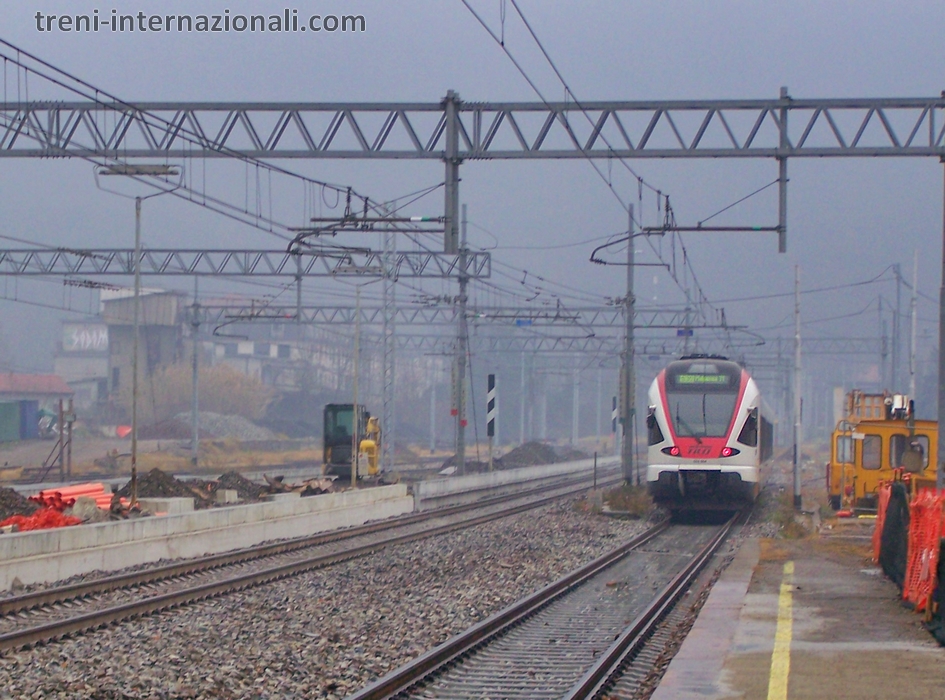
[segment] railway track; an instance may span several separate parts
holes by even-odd
[[[661,524],[465,631],[351,696],[348,700],[376,700],[395,698],[566,698],[573,700],[598,697],[622,677],[624,669],[728,536],[737,515],[720,527]]]
[[[343,530],[273,543],[68,585],[48,588],[0,600],[0,651],[22,648],[97,629],[108,625],[261,585],[369,554],[383,548],[470,527],[542,506],[587,487],[590,478],[577,478],[562,481],[527,491],[429,511]],[[620,481],[619,475],[609,475],[611,484]]]

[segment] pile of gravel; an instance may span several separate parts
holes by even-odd
[[[557,463],[559,459],[554,447],[537,441],[529,441],[513,449],[502,457],[503,464],[508,468],[540,465]]]
[[[241,441],[268,440],[274,439],[277,435],[270,430],[256,425],[247,419],[236,415],[225,415],[212,412],[202,411],[198,413],[198,429],[201,437],[224,438],[233,438]],[[190,426],[191,417],[190,413],[180,413],[175,416],[173,420]],[[189,427],[186,437],[190,437]]]
[[[585,454],[572,448],[565,448],[561,451],[550,445],[535,440],[516,447],[501,457],[493,458],[493,470],[511,469],[548,464],[587,458]],[[466,454],[465,473],[469,474],[488,471],[488,462],[471,459],[475,452]],[[452,455],[442,463],[441,468],[445,468],[457,466],[456,456]]]
[[[4,487],[0,487],[0,522],[14,515],[30,515],[40,508],[39,504],[29,500],[24,496],[18,492],[12,489]]]
[[[98,633],[0,656],[0,686],[13,697],[128,698],[220,698],[279,697],[344,698],[367,683],[645,529],[642,521],[620,521],[575,511],[572,503],[561,503],[472,528],[384,549],[371,555],[253,589],[126,623]]]

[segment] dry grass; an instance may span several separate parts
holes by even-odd
[[[784,539],[802,539],[810,535],[808,528],[797,519],[793,503],[793,494],[786,491],[777,497],[776,503],[771,515],[771,521],[777,525],[779,529],[778,536]]]
[[[653,502],[645,486],[634,486],[626,484],[608,491],[604,495],[604,502],[614,511],[625,512],[632,516],[643,518],[649,514],[653,507]]]

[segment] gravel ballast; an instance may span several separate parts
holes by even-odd
[[[0,697],[137,698],[343,698],[360,687],[648,527],[645,522],[616,520],[575,510],[572,503],[561,503],[466,530],[388,549],[363,558],[259,588],[125,624],[79,638],[0,657]]]

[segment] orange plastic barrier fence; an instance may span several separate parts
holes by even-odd
[[[903,599],[914,604],[917,611],[924,611],[936,586],[937,572],[945,502],[945,491],[939,493],[934,489],[922,488],[910,504],[910,521],[906,575],[903,586]]]
[[[892,487],[891,482],[884,482],[880,487],[878,495],[878,507],[874,530],[872,536],[873,562],[879,562],[883,528],[890,498]]]
[[[27,531],[77,525],[83,522],[78,518],[64,515],[59,511],[51,508],[39,509],[30,516],[14,515],[0,522],[0,527],[11,525],[16,525],[20,531]]]

